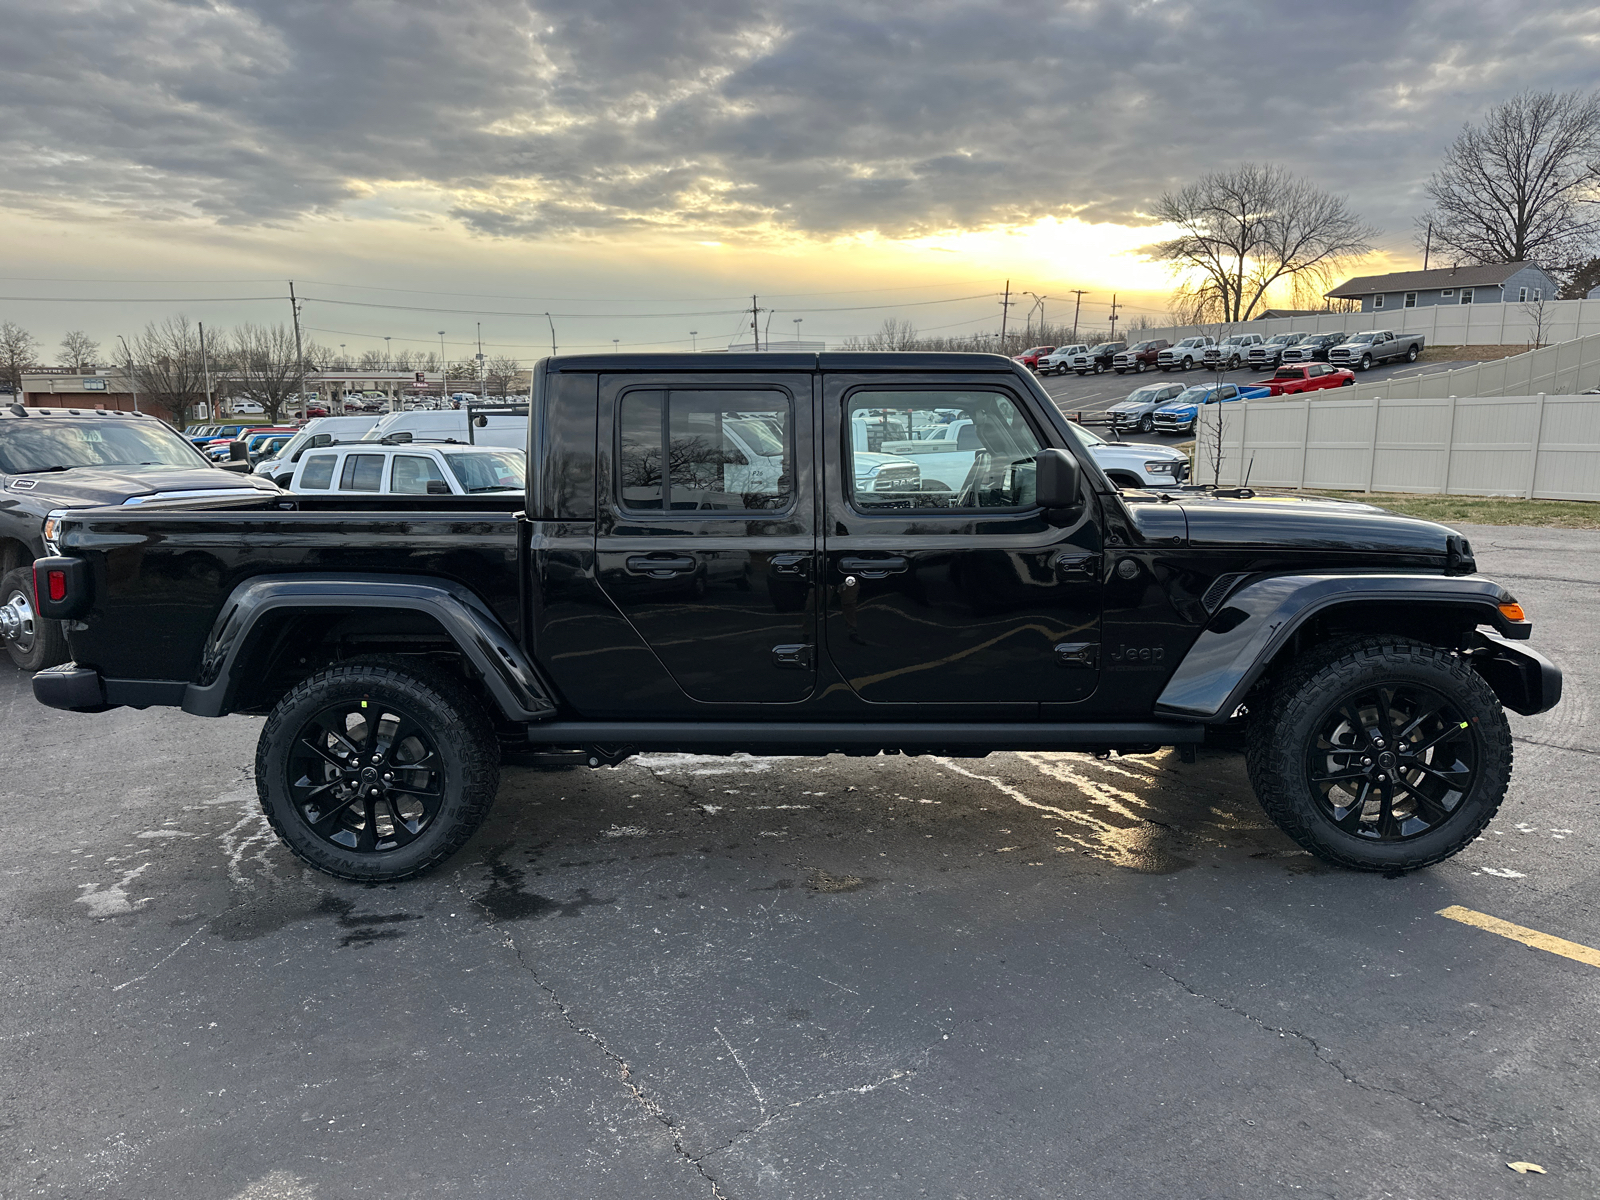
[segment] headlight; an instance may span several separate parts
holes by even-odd
[[[1144,466],[1145,472],[1153,474],[1175,474],[1178,463],[1174,460],[1161,460],[1157,461],[1145,461]]]
[[[63,519],[66,515],[65,510],[55,510],[48,514],[43,524],[42,534],[47,550],[51,556],[59,556],[59,548],[56,542],[56,537]]]

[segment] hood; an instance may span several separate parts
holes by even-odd
[[[1183,496],[1177,503],[1186,517],[1189,544],[1197,548],[1277,548],[1439,556],[1446,556],[1448,538],[1459,535],[1444,525],[1392,513],[1371,504],[1326,498],[1260,495],[1246,499],[1195,494]]]
[[[1136,411],[1150,406],[1154,401],[1136,401],[1126,400],[1110,406],[1106,411],[1111,412],[1121,412]]]
[[[266,495],[277,495],[281,490],[261,477],[227,471],[217,468],[93,468],[83,467],[64,472],[14,476],[7,482],[7,495],[35,497],[39,503],[57,507],[115,506],[135,497],[157,497],[160,493],[249,488],[256,488]],[[26,486],[28,481],[37,481],[31,489]]]
[[[863,451],[856,451],[853,455],[855,474],[862,475],[873,468],[889,464],[909,464],[915,466],[915,461],[911,458],[900,455]]]

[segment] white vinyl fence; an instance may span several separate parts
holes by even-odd
[[[1304,400],[1248,401],[1203,406],[1196,442],[1196,480],[1224,484],[1356,491],[1457,494],[1600,501],[1600,395],[1534,395],[1474,397],[1350,397],[1343,388]],[[1219,421],[1221,425],[1221,470],[1215,470]]]
[[[1477,397],[1513,395],[1572,394],[1600,386],[1600,333],[1507,357],[1449,371],[1406,376],[1344,389],[1338,393],[1341,399],[1447,397],[1452,395]]]
[[[1600,334],[1600,299],[1545,302],[1541,321],[1531,304],[1511,302],[1390,309],[1364,313],[1327,313],[1310,316],[1243,321],[1224,326],[1215,325],[1181,326],[1123,331],[1129,342],[1162,337],[1174,342],[1196,335],[1224,336],[1227,332],[1255,332],[1267,337],[1283,332],[1358,332],[1382,329],[1425,335],[1427,345],[1516,345],[1547,344]]]

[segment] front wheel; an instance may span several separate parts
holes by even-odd
[[[60,622],[39,616],[36,604],[31,566],[23,566],[6,573],[0,580],[0,636],[11,659],[19,669],[30,672],[40,671],[67,661],[69,653]]]
[[[1358,365],[1358,370],[1365,372],[1371,369],[1373,362],[1370,355],[1363,355],[1360,359]]]
[[[1330,862],[1363,870],[1407,870],[1443,861],[1473,842],[1499,809],[1509,782],[1512,754],[1509,726],[1494,692],[1465,659],[1447,650],[1407,639],[1368,637],[1330,644],[1295,668],[1263,700],[1248,729],[1247,766],[1256,794],[1267,814],[1301,847]]]
[[[1135,362],[1134,370],[1136,374],[1142,374],[1145,369],[1145,364],[1141,359]]]
[[[1141,433],[1148,434],[1152,433],[1154,429],[1153,414],[1146,414],[1140,418],[1139,425],[1139,429]]]
[[[500,755],[488,715],[460,682],[397,657],[354,659],[316,673],[293,688],[273,710],[261,734],[256,757],[257,792],[270,825],[293,853],[328,875],[363,882],[397,881],[419,876],[447,859],[464,845],[485,819],[498,787]]]

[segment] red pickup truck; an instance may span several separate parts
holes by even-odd
[[[1255,382],[1245,386],[1269,388],[1271,396],[1301,393],[1327,388],[1333,388],[1353,385],[1355,381],[1354,373],[1346,368],[1334,367],[1324,363],[1313,362],[1308,364],[1284,366],[1277,369],[1273,377]]]

